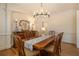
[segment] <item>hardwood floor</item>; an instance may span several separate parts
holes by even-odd
[[[76,45],[67,43],[63,43],[62,46],[62,50],[61,55],[64,56],[79,56],[79,48],[76,48]]]
[[[79,50],[78,47],[77,49],[75,45],[66,43],[62,43],[62,49],[61,56],[79,56]],[[17,56],[17,51],[13,48],[9,48],[11,49],[8,49],[0,51],[0,56]]]

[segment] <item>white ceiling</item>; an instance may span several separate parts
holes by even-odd
[[[71,9],[74,9],[79,8],[79,4],[73,3],[43,3],[43,7],[44,7],[51,13],[59,12]],[[39,3],[11,3],[7,4],[9,9],[13,10],[17,10],[21,11],[25,13],[31,14],[34,10],[39,9],[41,4]]]

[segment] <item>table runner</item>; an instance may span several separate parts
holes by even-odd
[[[33,48],[33,45],[42,41],[52,36],[50,35],[46,35],[48,36],[42,36],[37,38],[31,39],[27,41],[24,42],[24,47],[25,47],[31,50],[32,52]]]

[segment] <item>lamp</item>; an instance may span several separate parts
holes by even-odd
[[[41,8],[38,10],[34,11],[33,16],[33,17],[42,16],[50,17],[49,13],[48,13],[47,9],[45,9],[43,8],[43,4],[41,2]]]
[[[15,31],[18,31],[17,22],[19,20],[15,19]]]
[[[43,30],[41,31],[45,31],[46,30],[45,27],[40,28]]]
[[[42,31],[46,31],[45,23],[43,21],[42,24],[42,29],[41,27]]]

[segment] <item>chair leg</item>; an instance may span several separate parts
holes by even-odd
[[[60,52],[58,48],[57,55],[58,57],[60,54]]]
[[[44,50],[40,50],[39,56],[47,56],[47,52]]]
[[[38,56],[41,56],[41,52],[40,50]]]

